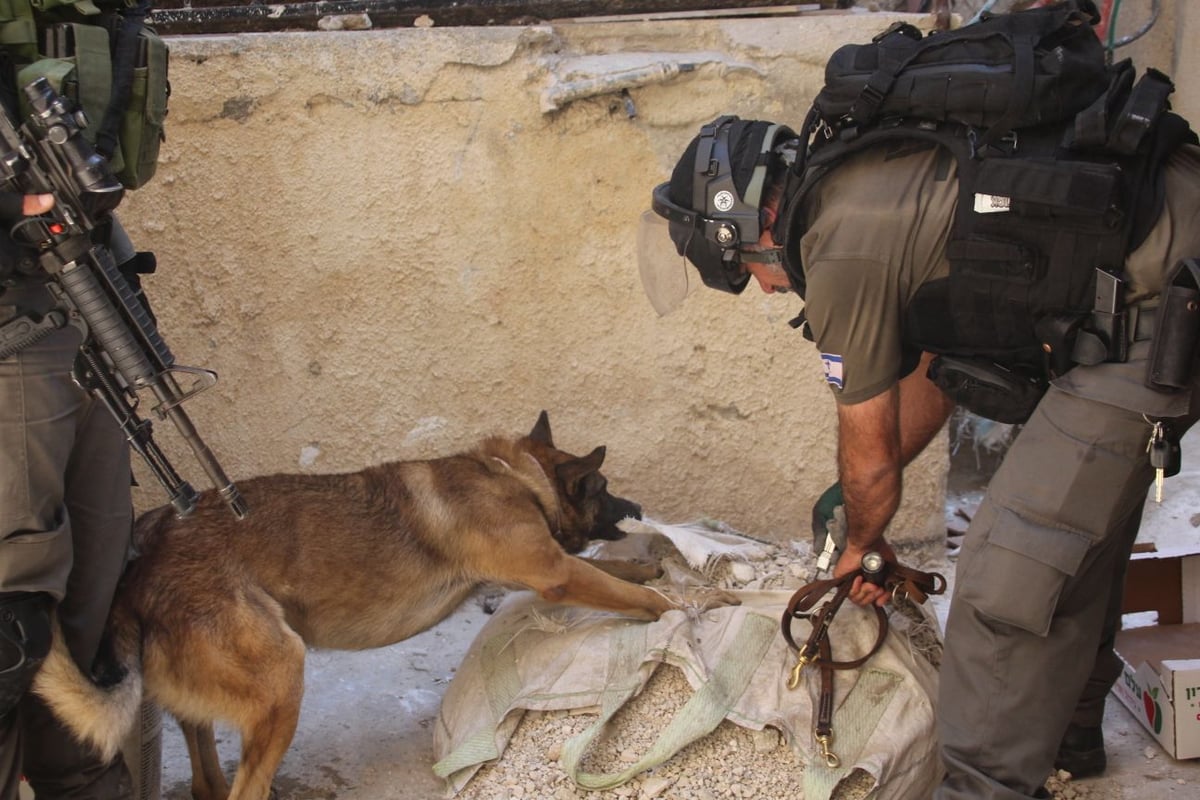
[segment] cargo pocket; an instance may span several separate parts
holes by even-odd
[[[69,574],[72,566],[73,553],[69,523],[64,521],[55,530],[18,533],[0,541],[0,583],[14,591],[47,591],[60,599],[65,593]]]
[[[1086,535],[1068,530],[1046,527],[1023,518],[1012,511],[985,502],[972,524],[983,531],[965,564],[960,564],[956,601],[967,603],[989,618],[1040,636],[1048,634],[1061,592],[1068,578],[1077,572],[1092,543]]]
[[[1078,534],[1094,542],[1105,538],[1141,507],[1149,477],[1146,444],[1151,428],[1138,414],[1112,408],[1051,388],[1038,406],[988,486],[988,495],[998,508],[1012,510],[1022,518]],[[1145,365],[1132,372],[1139,386]]]

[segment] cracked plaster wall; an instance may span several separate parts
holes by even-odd
[[[546,408],[560,446],[581,454],[605,443],[612,490],[639,500],[651,516],[671,522],[709,516],[758,537],[781,541],[808,536],[810,505],[834,477],[834,411],[814,347],[785,324],[801,309],[797,298],[698,291],[672,316],[657,319],[640,287],[635,258],[636,221],[697,127],[724,112],[799,124],[830,52],[841,42],[864,40],[888,25],[895,15],[654,22],[590,22],[518,27],[173,37],[167,138],[156,180],[128,197],[120,214],[136,243],[157,253],[161,271],[146,282],[165,336],[181,363],[215,368],[221,382],[187,406],[200,431],[233,479],[277,471],[341,472],[388,460],[449,454],[493,433],[525,433]],[[940,543],[947,446],[944,437],[907,471],[905,507],[893,539]],[[583,74],[611,73],[665,61],[691,67],[628,90],[633,110],[617,93],[585,97],[544,112],[547,91]],[[158,438],[199,489],[208,483],[167,424],[157,424]],[[162,502],[156,485],[138,493],[141,508]]]

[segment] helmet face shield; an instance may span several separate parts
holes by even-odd
[[[665,316],[677,308],[699,284],[687,259],[680,252],[671,229],[673,225],[653,211],[647,210],[642,214],[638,230],[637,244],[638,266],[644,292],[659,316]]]
[[[652,210],[643,213],[638,234],[638,258],[643,287],[659,315],[665,315],[676,307],[702,282],[709,287],[736,294],[741,292],[748,283],[749,275],[740,264],[736,249],[723,247],[710,237],[711,226],[723,223],[703,218],[688,210],[671,203],[667,195],[668,184],[664,183],[654,189]],[[693,270],[698,273],[701,281],[697,281]]]

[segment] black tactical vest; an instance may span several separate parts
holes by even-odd
[[[921,286],[906,313],[904,338],[911,347],[995,365],[1036,389],[1077,363],[1123,358],[1126,341],[1118,286],[1126,255],[1145,239],[1163,205],[1162,169],[1169,154],[1182,143],[1197,140],[1184,120],[1168,111],[1171,81],[1152,69],[1134,85],[1134,69],[1128,61],[1104,68],[1102,51],[1090,28],[1072,28],[1072,3],[1054,16],[1026,17],[1030,11],[988,21],[1010,26],[1002,32],[945,32],[935,41],[892,29],[868,45],[851,45],[838,51],[827,67],[826,84],[802,130],[809,140],[804,157],[788,178],[777,238],[786,242],[784,265],[794,286],[803,295],[805,282],[799,251],[806,196],[847,157],[870,146],[901,141],[933,143],[953,153],[958,165],[959,199],[947,246],[950,276]],[[973,65],[970,58],[1002,49],[1012,68]],[[865,60],[867,77],[856,78],[857,98],[844,85]],[[972,91],[958,95],[944,87],[968,84]],[[1002,101],[988,109],[983,98],[1001,96]],[[1023,84],[1016,77],[1024,60],[1027,75]],[[1038,82],[1044,68],[1058,71]],[[949,66],[939,60],[958,53]]]

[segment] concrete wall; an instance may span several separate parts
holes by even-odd
[[[186,407],[233,479],[277,471],[339,472],[387,460],[448,454],[492,433],[525,433],[546,408],[560,445],[579,453],[606,443],[611,486],[667,522],[710,516],[752,535],[779,541],[807,537],[810,506],[834,477],[834,412],[814,348],[785,323],[801,309],[797,298],[698,291],[674,315],[658,319],[642,293],[635,263],[636,221],[697,127],[724,112],[799,124],[830,52],[841,42],[864,40],[888,25],[895,15],[854,15],[718,20],[554,23],[534,26],[172,38],[170,114],[159,175],[125,201],[121,216],[136,243],[159,256],[160,272],[146,282],[164,334],[181,362],[218,370],[221,382]],[[940,542],[947,446],[943,438],[909,470],[898,539]],[[551,92],[577,78],[627,76],[655,64],[677,65],[643,86],[573,100],[552,111]],[[165,422],[157,435],[199,489],[208,484]],[[142,507],[162,502],[155,485],[137,495]]]

